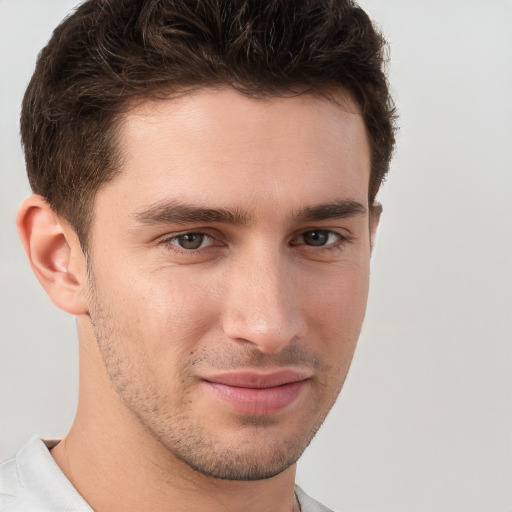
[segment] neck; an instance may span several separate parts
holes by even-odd
[[[222,480],[201,474],[176,458],[138,422],[137,418],[125,407],[111,387],[107,377],[98,365],[90,365],[90,359],[98,357],[93,344],[80,346],[80,395],[76,417],[70,432],[51,452],[62,471],[95,512],[119,512],[129,510],[160,512],[171,510],[175,512],[219,512],[244,510],[244,512],[289,512],[297,510],[294,494],[295,465],[273,478],[254,481],[238,481]],[[93,367],[98,369],[94,374],[89,370]],[[88,372],[83,371],[86,364]]]

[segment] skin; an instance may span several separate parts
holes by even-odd
[[[255,100],[229,89],[204,89],[179,98],[137,104],[120,120],[119,141],[123,162],[122,173],[99,190],[95,199],[88,260],[83,254],[73,229],[38,196],[29,197],[19,212],[18,226],[33,269],[55,304],[77,316],[80,350],[80,394],[76,419],[67,437],[52,450],[52,455],[71,482],[95,510],[182,511],[289,511],[294,509],[295,463],[335,402],[349,368],[365,312],[368,288],[371,239],[379,218],[368,206],[370,154],[363,121],[351,99],[339,91],[338,104],[313,95]],[[224,399],[208,381],[214,375],[249,371],[262,378],[286,370],[302,378],[290,402],[274,410],[265,400],[239,402]]]

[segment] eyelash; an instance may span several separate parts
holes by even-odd
[[[289,246],[294,247],[301,245],[316,253],[341,249],[344,244],[350,241],[350,237],[347,235],[331,229],[311,229],[301,232],[299,235],[289,242]],[[214,246],[214,243],[210,244],[205,247],[200,247],[196,249],[188,249],[181,247],[174,242],[180,238],[189,235],[199,235],[215,242],[215,237],[208,233],[201,231],[185,231],[162,239],[159,243],[176,252],[181,254],[190,255],[196,254],[200,251],[207,249]],[[297,243],[296,240],[307,235],[305,234],[318,233],[326,234],[329,236],[334,235],[337,239],[337,240],[327,245],[319,246],[309,245],[305,243]]]
[[[304,245],[308,250],[312,250],[316,252],[329,251],[339,249],[348,241],[348,236],[336,231],[328,229],[311,229],[303,232],[289,243],[290,246]],[[294,241],[298,238],[304,238],[305,235],[314,233],[319,234],[325,234],[329,237],[333,234],[338,240],[325,245],[321,245],[317,246],[304,243],[299,244]]]
[[[187,249],[178,245],[173,243],[173,242],[178,240],[180,238],[192,235],[199,235],[212,241],[215,241],[215,237],[205,232],[199,231],[188,231],[171,236],[166,238],[162,240],[162,243],[167,246],[172,246],[172,250],[178,251],[187,254],[192,254],[212,246],[214,244],[210,244],[205,247],[200,247],[196,249]]]

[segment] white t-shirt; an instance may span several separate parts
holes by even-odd
[[[18,452],[16,456],[0,465],[0,512],[94,512],[64,475],[54,460],[49,451],[59,441],[45,441],[35,436]],[[296,485],[296,494],[300,504],[302,512],[333,512],[308,496]]]

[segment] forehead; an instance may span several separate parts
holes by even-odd
[[[309,94],[290,97],[274,97],[262,100],[248,97],[232,89],[207,88],[176,98],[146,101],[133,106],[119,121],[118,143],[122,159],[122,173],[98,193],[100,203],[102,195],[117,194],[119,206],[129,196],[132,207],[175,198],[185,202],[200,203],[210,206],[280,208],[284,205],[301,208],[305,202],[316,203],[341,195],[362,202],[367,200],[370,160],[370,153],[364,123],[356,105],[348,95],[339,93],[335,101]]]

